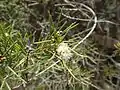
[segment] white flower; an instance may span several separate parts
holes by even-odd
[[[72,54],[71,51],[67,43],[61,42],[63,43],[60,43],[56,51],[57,51],[58,55],[63,59],[68,60],[73,56],[73,52]]]

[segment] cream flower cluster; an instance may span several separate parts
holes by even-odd
[[[61,42],[63,43],[60,43],[56,51],[57,51],[58,55],[63,59],[65,60],[69,60],[73,55],[73,54],[70,49],[67,43]]]

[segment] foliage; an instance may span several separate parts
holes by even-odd
[[[100,29],[105,29],[107,32],[107,36],[111,32],[109,28],[113,28],[112,25],[116,25],[117,27],[117,22],[113,23],[110,19],[115,17],[114,12],[111,11],[115,9],[115,1],[113,0],[110,2],[107,0],[104,2],[105,8],[98,10],[97,5],[97,0],[90,1],[92,2],[86,1],[80,1],[83,3],[77,3],[80,2],[76,0],[72,0],[68,3],[67,0],[63,0],[63,2],[50,0],[35,0],[31,1],[27,0],[21,1],[23,0],[1,0],[0,3],[0,89],[3,90],[47,90],[91,90],[95,89],[96,90],[100,90],[104,89],[106,90],[115,89],[119,88],[119,69],[120,65],[118,59],[119,61],[119,43],[115,45],[117,49],[116,52],[112,52],[111,56],[104,50],[109,50],[102,48],[98,47],[96,43],[92,40],[93,31],[100,32],[99,28]],[[103,11],[107,9],[107,12]],[[105,25],[102,27],[103,23]],[[100,13],[104,13],[103,15]]]

